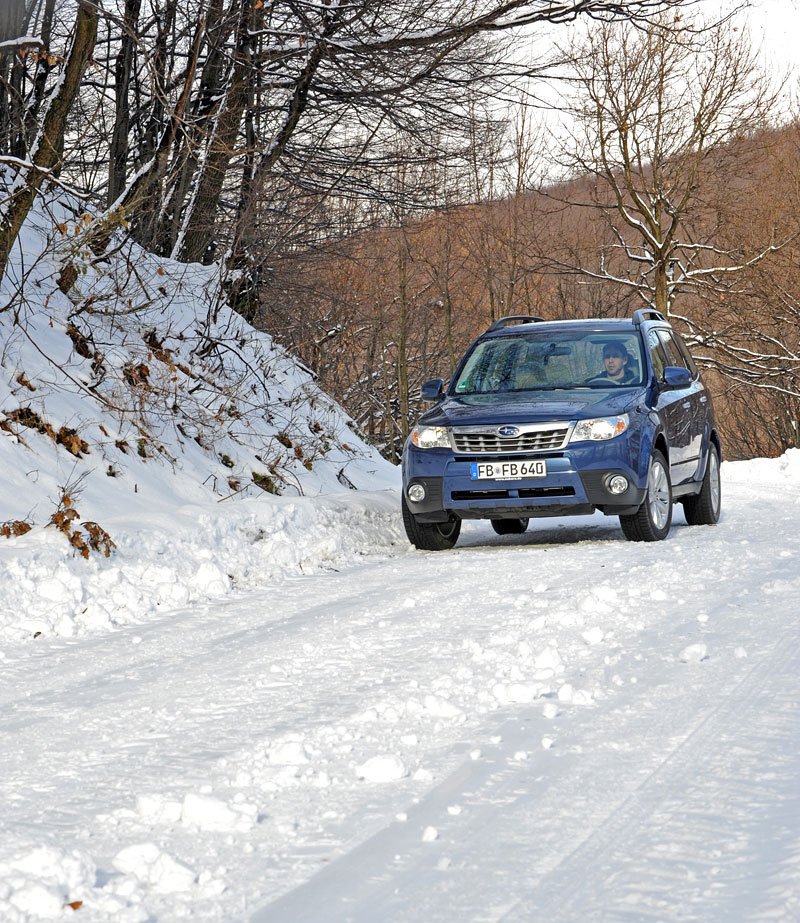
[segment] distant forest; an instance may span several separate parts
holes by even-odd
[[[425,405],[419,401],[419,384],[432,377],[448,377],[467,345],[497,317],[525,313],[544,318],[628,316],[648,301],[648,292],[625,283],[638,269],[596,203],[599,192],[595,181],[583,178],[473,206],[452,208],[421,219],[410,219],[400,228],[383,228],[280,262],[263,308],[263,323],[317,371],[322,388],[342,402],[371,438],[396,458],[408,429]],[[670,300],[668,314],[691,346],[713,389],[729,459],[777,455],[800,442],[800,252],[793,234],[800,206],[800,125],[795,124],[730,143],[723,170],[710,169],[691,231],[694,240],[715,241],[711,256],[738,255],[744,267],[730,277],[720,271],[701,286],[689,283]],[[770,252],[770,243],[782,236],[783,245]]]

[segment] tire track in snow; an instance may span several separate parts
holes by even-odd
[[[631,664],[643,678],[635,699],[565,716],[551,768],[541,774],[542,756],[525,765],[514,759],[544,729],[540,708],[522,710],[498,730],[503,742],[477,763],[466,762],[409,812],[407,825],[391,825],[341,857],[313,879],[252,917],[259,923],[288,919],[368,921],[502,920],[533,921],[740,919],[735,913],[707,916],[708,907],[725,904],[725,884],[747,860],[747,826],[771,821],[760,809],[789,803],[798,769],[796,759],[766,768],[775,775],[775,785],[757,775],[762,739],[790,741],[798,720],[792,690],[797,668],[797,631],[785,630],[758,651],[756,663],[742,675],[747,663],[719,655],[702,664],[673,663],[668,674],[657,671],[662,686],[649,687],[638,648]],[[799,848],[788,832],[774,852],[791,883],[792,857]],[[436,824],[441,835],[435,843],[420,843],[420,832],[426,824]],[[715,618],[750,618],[725,604],[710,614]],[[730,843],[731,823],[726,811],[737,812],[734,827],[742,838]],[[456,801],[464,807],[459,817],[448,817],[446,809]],[[655,639],[650,656],[663,656],[663,639]],[[697,710],[704,695],[724,703]],[[777,907],[787,895],[775,878]],[[754,894],[754,902],[766,913],[763,894]],[[583,742],[585,753],[569,745],[570,739]],[[789,742],[778,753],[791,753]],[[704,877],[717,887],[704,887]],[[693,614],[688,603],[683,617]]]
[[[585,920],[800,920],[800,898],[790,877],[783,887],[777,875],[768,895],[760,888],[770,869],[753,870],[753,856],[767,857],[778,868],[795,865],[800,857],[800,790],[800,754],[796,751],[800,709],[795,693],[795,678],[800,672],[800,637],[788,631],[774,644],[773,655],[760,661],[691,732],[612,814],[543,879],[531,897],[538,914],[552,922]],[[531,904],[519,902],[502,920],[530,921]],[[734,834],[730,818],[736,818]],[[749,888],[748,878],[758,884]]]

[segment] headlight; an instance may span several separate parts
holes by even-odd
[[[444,427],[432,427],[420,426],[413,429],[412,436],[412,443],[420,449],[439,448],[451,448],[448,429]]]
[[[570,438],[570,442],[585,441],[603,441],[611,439],[625,432],[629,426],[629,417],[626,413],[619,416],[578,421]]]

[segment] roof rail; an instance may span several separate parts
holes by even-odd
[[[651,308],[637,309],[632,316],[632,320],[635,325],[639,325],[644,322],[649,320],[664,321],[668,319],[660,312]]]
[[[501,329],[514,323],[544,322],[543,318],[531,315],[513,315],[500,318],[492,323],[488,330],[489,332]]]

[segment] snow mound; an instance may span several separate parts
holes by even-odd
[[[257,331],[225,305],[217,266],[183,265],[145,253],[132,242],[122,242],[101,265],[68,230],[76,223],[74,205],[61,193],[41,196],[21,233],[20,245],[0,286],[0,334],[4,351],[0,367],[0,466],[4,472],[0,525],[0,577],[6,590],[0,608],[0,636],[28,639],[41,633],[71,637],[105,630],[287,574],[338,566],[373,548],[386,550],[401,532],[385,501],[347,503],[362,492],[395,489],[399,472],[364,441],[343,409],[319,390],[311,373],[263,332]],[[314,506],[308,497],[340,497]]]
[[[402,760],[394,755],[379,755],[371,758],[356,768],[357,777],[371,783],[386,783],[400,780],[408,775],[408,769]]]
[[[687,646],[680,652],[679,657],[680,661],[686,663],[699,663],[708,659],[709,655],[707,645],[703,643],[695,643]]]
[[[159,894],[169,894],[191,890],[195,880],[195,873],[160,849],[155,843],[149,842],[128,846],[115,855],[112,864],[117,871],[132,876],[139,881],[146,884]]]
[[[38,847],[26,852],[0,861],[0,918],[9,923],[30,919],[55,919],[61,917],[67,904],[74,902],[80,906],[89,889],[94,885],[96,870],[93,862],[89,856],[80,850],[65,851],[51,847]]]
[[[188,505],[107,520],[118,547],[110,558],[96,557],[85,560],[54,530],[37,530],[0,545],[0,580],[4,589],[0,617],[0,638],[23,640],[45,635],[68,637],[89,635],[148,620],[158,614],[292,576],[346,567],[368,556],[392,555],[409,548],[403,537],[397,495],[392,491],[370,494],[361,492],[315,499],[270,497],[221,506],[216,504]]]

